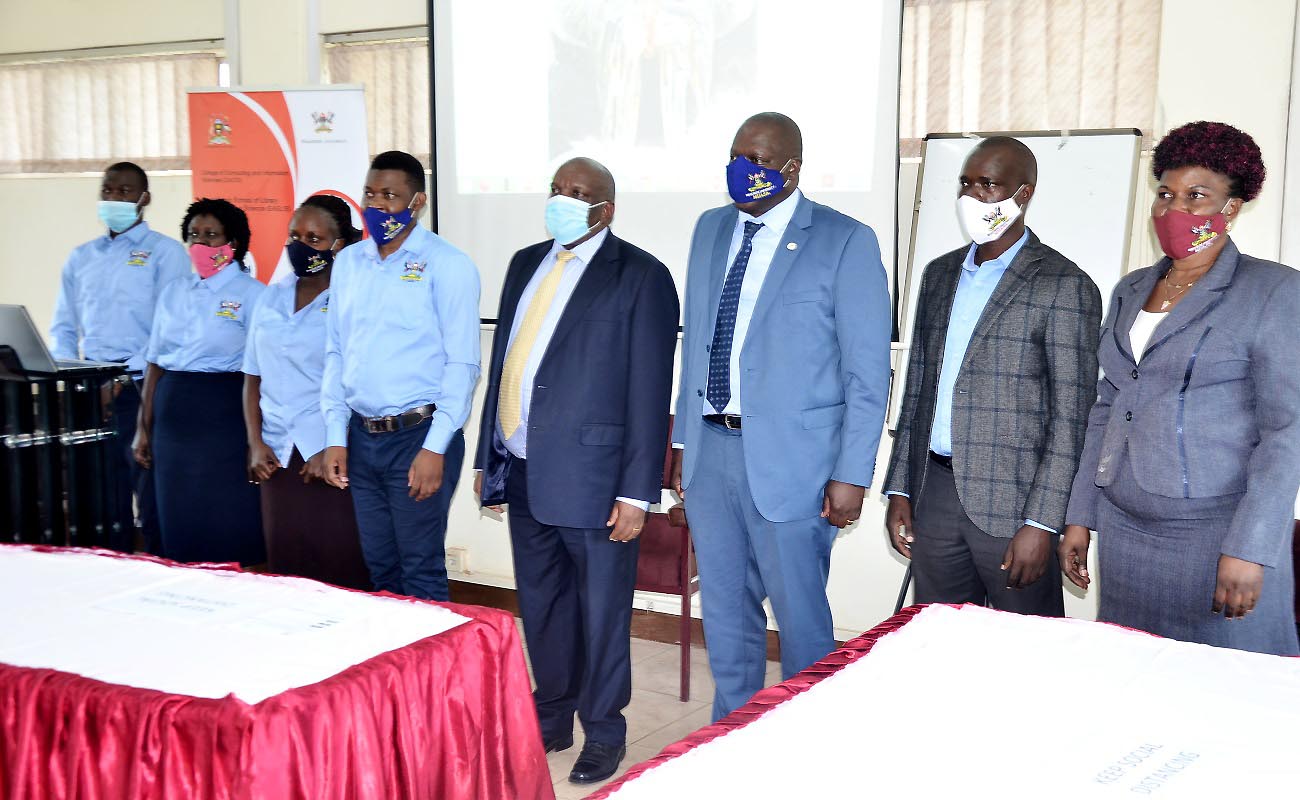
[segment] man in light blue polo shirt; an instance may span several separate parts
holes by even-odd
[[[344,249],[334,261],[321,403],[326,420],[325,475],[332,485],[351,488],[363,551],[376,589],[436,600],[448,600],[444,547],[448,506],[459,476],[465,448],[463,432],[480,366],[479,274],[468,256],[415,221],[427,203],[423,166],[410,154],[390,150],[375,157],[366,178],[364,218],[370,238]]]
[[[123,552],[133,549],[135,533],[134,493],[137,499],[146,547],[156,553],[158,541],[151,480],[141,480],[142,471],[131,454],[140,400],[139,381],[144,365],[144,353],[151,332],[156,302],[166,284],[190,272],[188,254],[180,243],[151,229],[142,216],[151,199],[146,173],[134,163],[120,162],[107,167],[101,184],[98,217],[107,229],[106,234],[76,247],[65,262],[51,330],[52,354],[57,358],[125,363],[130,377],[114,384],[113,425],[119,446],[113,450],[121,458],[112,464],[115,487],[115,523],[108,545]]]

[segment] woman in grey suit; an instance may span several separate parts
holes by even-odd
[[[1300,272],[1240,253],[1228,235],[1244,203],[1257,196],[1265,173],[1259,150],[1250,136],[1224,123],[1195,122],[1171,131],[1154,150],[1153,170],[1159,184],[1151,218],[1166,259],[1126,276],[1116,287],[1101,331],[1099,397],[1091,412],[1081,464],[1074,482],[1059,552],[1063,572],[1076,586],[1088,587],[1089,528],[1097,531],[1102,579],[1099,619],[1177,639],[1274,654],[1300,655],[1293,609],[1294,583],[1290,549],[1294,503],[1300,479]]]

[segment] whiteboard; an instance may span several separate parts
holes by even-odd
[[[889,419],[891,429],[895,427],[906,380],[907,359],[921,278],[928,262],[969,242],[962,230],[956,212],[959,173],[967,156],[983,138],[995,135],[1009,135],[1028,145],[1038,161],[1038,182],[1026,215],[1027,226],[1045,243],[1079,265],[1098,285],[1104,304],[1127,267],[1141,134],[1136,128],[1115,130],[958,133],[929,134],[923,142],[921,170],[916,192],[909,263],[902,279],[899,328],[902,345],[897,352]]]

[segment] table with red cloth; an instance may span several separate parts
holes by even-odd
[[[250,574],[227,565],[181,565],[96,551],[0,546],[0,798],[103,800],[226,798],[237,800],[404,798],[554,798],[516,627],[512,616],[495,610],[354,592],[303,579]]]
[[[1300,797],[1300,761],[1295,750],[1300,722],[1300,660],[1173,641],[1099,622],[1022,616],[980,608],[931,605],[906,609],[790,680],[761,691],[736,712],[670,746],[590,796],[588,800],[847,797],[1156,798]]]

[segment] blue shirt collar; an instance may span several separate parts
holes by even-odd
[[[197,273],[192,273],[193,286],[205,285],[209,289],[215,292],[221,291],[229,285],[235,279],[235,275],[242,273],[242,264],[235,260],[217,273],[206,279],[200,279]]]
[[[137,244],[143,240],[151,230],[147,222],[142,219],[139,223],[126,231],[113,237],[107,232],[103,235],[102,240],[105,244],[114,243],[118,241],[123,241],[133,244]]]
[[[398,250],[394,252],[390,258],[397,258],[403,253],[417,257],[428,244],[433,234],[416,221],[412,220],[412,229]],[[377,263],[384,260],[379,253],[374,237],[368,237],[360,243],[365,254],[373,261]]]
[[[269,302],[274,302],[285,317],[291,318],[298,314],[311,310],[328,302],[330,291],[330,285],[326,287],[312,302],[295,312],[294,306],[296,301],[296,285],[300,279],[294,272],[266,287],[268,292],[274,292]]]
[[[1020,238],[1007,250],[999,257],[978,265],[974,262],[977,246],[973,241],[970,246],[962,264],[963,270],[973,273],[980,269],[994,271],[1002,271],[1008,268],[1027,241],[1030,231],[1028,226]]]

